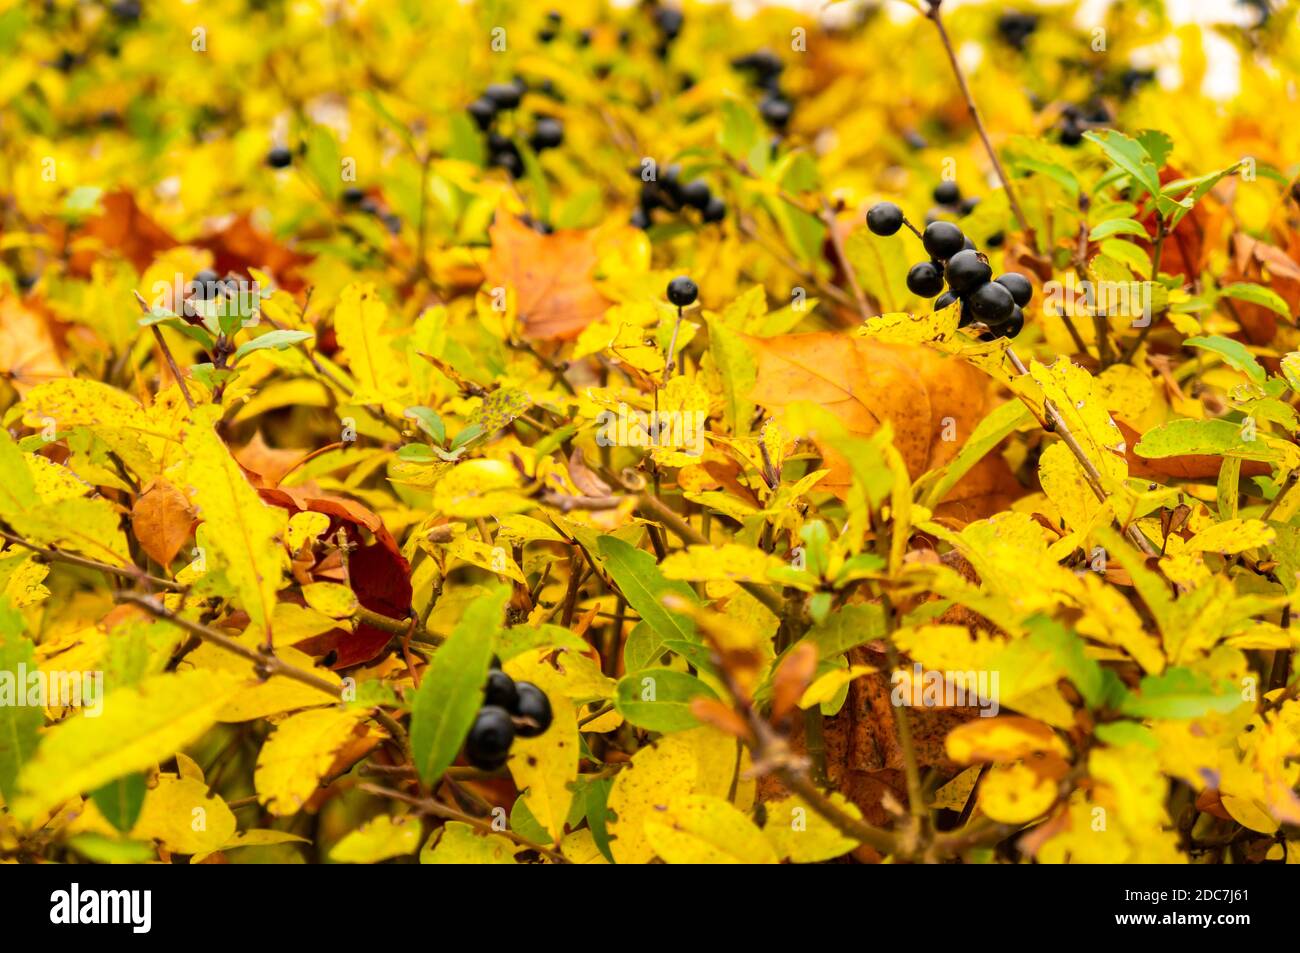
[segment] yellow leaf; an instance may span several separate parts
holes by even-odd
[[[1249,519],[1230,519],[1212,526],[1198,533],[1186,543],[1185,550],[1191,552],[1213,552],[1225,554],[1234,554],[1275,542],[1276,532],[1261,520]]]
[[[966,769],[941,787],[935,792],[930,805],[932,809],[946,809],[960,812],[966,805],[982,768],[977,765]]]
[[[858,677],[876,672],[876,667],[863,665],[853,665],[843,669],[832,669],[815,680],[805,691],[799,702],[799,708],[807,709],[833,699],[842,688]]]
[[[353,284],[344,289],[334,313],[334,329],[340,347],[347,358],[349,368],[358,385],[353,401],[360,404],[404,401],[408,364],[399,357],[386,330],[388,309],[371,284]]]
[[[311,608],[333,619],[351,618],[359,605],[357,597],[350,587],[341,584],[328,582],[317,582],[308,584],[302,587],[302,593],[305,600]]]
[[[254,776],[254,783],[260,801],[271,813],[283,816],[297,812],[315,791],[319,781],[329,769],[335,754],[352,736],[356,726],[366,715],[365,709],[344,709],[335,707],[311,710],[294,715],[280,723],[261,748]]]
[[[756,548],[736,543],[730,543],[719,546],[697,545],[688,546],[684,551],[673,553],[660,563],[660,568],[666,578],[694,581],[728,580],[733,581],[766,582],[769,569],[784,568],[786,564],[776,557]]]
[[[505,548],[488,544],[461,534],[445,546],[448,554],[473,565],[520,583],[526,583],[524,575],[514,560]]]
[[[459,865],[466,864],[507,865],[516,863],[514,856],[520,848],[507,838],[497,834],[483,834],[464,822],[450,821],[433,833],[419,855],[420,864],[442,864]]]
[[[14,813],[27,820],[74,795],[93,790],[120,776],[149,768],[188,745],[212,725],[221,706],[243,685],[245,680],[226,672],[196,671],[158,675],[135,686],[119,688],[105,697],[99,717],[75,716],[47,731],[32,759],[24,767],[19,779],[21,794],[13,806]]]
[[[139,817],[130,835],[136,839],[158,841],[171,852],[179,854],[199,854],[216,850],[230,840],[236,829],[236,817],[221,797],[210,794],[204,782],[190,777],[164,777],[159,778],[157,787],[147,792]]]
[[[1003,716],[991,718],[983,718],[963,723],[949,732],[945,744],[948,757],[961,764],[969,764],[976,761],[993,762],[1015,761],[1039,752],[1060,755],[1068,753],[1065,744],[1050,727],[1034,720],[1016,716]]]
[[[387,816],[379,816],[365,823],[341,839],[330,852],[330,860],[341,863],[374,863],[394,857],[409,855],[415,852],[419,845],[420,825],[418,818],[409,816],[394,818]]]
[[[607,801],[607,808],[612,817],[608,825],[611,852],[618,864],[643,864],[655,857],[655,849],[648,839],[644,828],[647,820],[658,811],[665,809],[674,797],[689,794],[696,780],[696,761],[690,752],[679,745],[661,744],[642,748],[634,754],[629,765],[618,772]]]
[[[207,671],[228,673],[245,678],[245,683],[227,699],[215,715],[219,722],[242,722],[303,708],[337,703],[337,698],[302,682],[279,675],[263,680],[254,678],[250,662],[210,643],[204,643],[186,656],[182,666]],[[307,671],[324,680],[341,685],[342,681],[333,671],[315,666],[315,659],[289,646],[277,646],[276,654],[281,661]],[[241,642],[253,648],[261,641],[256,632],[239,637]]]
[[[220,414],[220,408],[206,406],[195,410],[183,440],[189,458],[187,477],[199,515],[204,520],[208,545],[216,567],[222,569],[239,595],[253,625],[265,631],[269,629],[287,558],[279,540],[283,537],[287,520],[286,512],[263,502],[213,428],[213,424]]]
[[[553,711],[552,724],[544,733],[532,738],[516,737],[510,752],[508,767],[532,814],[557,844],[561,841],[565,822],[573,796],[571,788],[578,775],[579,745],[577,720],[573,703],[566,696],[563,678],[535,653],[525,653],[505,663],[503,667],[512,678],[533,683],[547,695]]]
[[[786,858],[796,863],[817,863],[838,857],[854,849],[859,842],[845,836],[797,795],[766,803],[766,820],[762,832],[772,844],[780,858]],[[861,820],[861,811],[838,792],[832,792],[827,796],[838,808]]]
[[[646,816],[644,833],[656,854],[668,863],[697,864],[735,863],[740,864],[770,864],[778,862],[775,849],[748,817],[727,801],[710,795],[691,794],[674,797],[666,807],[654,809]]]
[[[1050,807],[1057,795],[1057,784],[1050,778],[1039,774],[1023,763],[1009,765],[997,765],[987,773],[979,789],[979,807],[992,820],[1010,824],[1023,824],[1036,818]]]

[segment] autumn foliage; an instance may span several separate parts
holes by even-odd
[[[1068,4],[1010,16],[1003,4],[829,3],[819,18],[776,7],[743,19],[723,4],[485,3],[158,3],[0,3],[0,859],[84,863],[1294,862],[1300,854],[1300,680],[1290,616],[1300,601],[1300,137],[1295,83],[1300,37],[1294,3],[1254,5],[1239,25],[1174,24],[1156,4],[1115,4],[1094,24]],[[887,199],[913,222],[954,221],[998,273],[1020,271],[1035,290],[1014,340],[908,290],[908,267],[927,257],[909,227],[882,237],[863,224],[867,208]],[[505,764],[468,752],[493,667],[544,692],[551,721],[513,712]],[[681,308],[664,291],[677,275],[698,286]]]

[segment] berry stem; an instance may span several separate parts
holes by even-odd
[[[840,265],[844,271],[861,317],[865,320],[870,316],[865,296],[858,280],[855,270],[847,258],[836,224],[835,214],[824,196],[821,200],[822,210],[822,220],[827,230],[834,250]]]
[[[188,389],[183,376],[171,351],[156,324],[151,324],[150,328],[157,343],[170,369],[189,408],[193,410],[196,405]],[[134,294],[138,304],[145,316],[151,315],[151,311],[142,295],[136,290]]]
[[[904,216],[903,219],[903,223],[915,236],[919,240],[923,240],[923,233],[919,230]]]
[[[941,18],[940,3],[932,0],[926,16],[934,23],[971,116],[987,153],[1002,184],[1010,206],[1021,228],[1033,243],[1033,232],[1013,190],[1007,175],[995,150],[992,145],[962,69],[957,58],[949,36]]]

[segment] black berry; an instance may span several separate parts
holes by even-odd
[[[516,686],[518,696],[517,707],[512,711],[518,717],[530,720],[536,724],[516,727],[515,732],[521,737],[534,737],[545,732],[552,722],[552,710],[549,700],[544,692],[532,683],[519,681]]]
[[[960,203],[959,210],[962,215],[969,215],[979,203],[980,198],[972,196],[963,199]]]
[[[563,124],[560,120],[549,117],[542,117],[538,119],[530,140],[530,144],[534,151],[538,152],[557,147],[562,144],[564,137],[564,129]]]
[[[996,282],[1007,288],[1017,306],[1023,307],[1027,305],[1032,298],[1033,290],[1032,286],[1028,279],[1022,274],[1013,272],[997,277]]]
[[[760,114],[765,122],[770,126],[779,130],[784,129],[791,117],[793,107],[789,101],[783,97],[776,95],[771,95],[764,98],[759,106]]]
[[[518,696],[515,682],[505,673],[499,669],[492,669],[489,674],[485,689],[484,705],[500,707],[512,712],[517,704]]]
[[[205,300],[216,297],[220,289],[219,275],[212,269],[205,269],[196,273],[191,283],[194,298]]]
[[[964,296],[990,280],[992,272],[986,258],[976,251],[965,249],[954,254],[946,263],[945,276],[950,288],[960,296]]]
[[[892,202],[879,202],[867,212],[866,221],[869,229],[875,234],[882,236],[889,236],[897,233],[902,226],[904,217],[901,209]]]
[[[948,291],[935,299],[932,306],[934,311],[938,311],[948,307],[957,301],[958,299],[955,293]]]
[[[991,327],[1009,319],[1016,305],[1009,290],[997,282],[989,281],[980,286],[970,293],[967,299],[975,316]]]
[[[952,257],[962,250],[966,239],[962,231],[954,224],[943,221],[938,221],[928,224],[923,234],[923,244],[926,250],[934,259],[945,260]]]
[[[643,207],[638,207],[633,211],[628,223],[638,229],[645,230],[649,228],[651,224],[651,220],[650,213]]]
[[[698,288],[695,282],[686,276],[678,276],[671,280],[667,287],[667,296],[670,302],[679,308],[689,306],[697,300],[698,294]]]
[[[484,706],[478,713],[465,742],[465,753],[472,765],[482,770],[494,770],[502,766],[505,762],[516,733],[510,712],[498,706]]]
[[[712,195],[702,213],[702,220],[707,223],[714,223],[722,221],[726,215],[726,206],[722,199]]]
[[[513,109],[518,106],[521,100],[523,91],[521,85],[515,82],[509,83],[497,83],[491,84],[484,90],[484,97],[494,103],[498,109]]]
[[[486,96],[482,96],[469,104],[467,111],[480,130],[487,130],[495,119],[498,108],[496,103]]]
[[[1014,338],[1023,330],[1024,324],[1024,316],[1021,307],[1015,306],[1009,319],[998,327],[996,330],[999,335],[1009,338]]]
[[[951,181],[943,181],[933,189],[933,200],[939,205],[952,207],[957,205],[961,200],[960,190],[956,183]]]
[[[669,7],[657,7],[654,16],[655,22],[662,35],[669,40],[675,39],[680,33],[684,22],[684,16],[680,10]]]
[[[282,147],[275,147],[268,152],[265,160],[268,166],[277,169],[282,169],[288,167],[292,161],[292,154],[289,149]]]
[[[1077,124],[1072,121],[1068,121],[1062,125],[1060,136],[1060,143],[1065,146],[1072,147],[1079,145],[1082,141],[1083,137],[1083,131]]]
[[[706,182],[697,179],[685,184],[681,188],[681,198],[684,203],[701,211],[707,207],[712,196],[709,187]]]
[[[944,290],[944,278],[940,268],[930,261],[925,261],[916,264],[909,270],[906,281],[910,291],[920,297],[925,298],[933,298]]]

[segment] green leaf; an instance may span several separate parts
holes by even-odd
[[[39,739],[39,731],[45,719],[40,705],[18,705],[16,693],[19,688],[19,679],[37,670],[33,643],[23,635],[25,624],[22,615],[10,607],[8,599],[0,595],[0,794],[7,804],[13,804],[16,790],[15,782],[20,770],[36,749]]]
[[[981,420],[954,459],[941,471],[942,475],[928,494],[926,505],[932,508],[990,451],[1012,432],[1032,418],[1029,410],[1022,402],[1013,400],[1002,403]]]
[[[762,130],[755,115],[751,109],[737,100],[729,99],[722,102],[722,125],[719,134],[719,143],[724,152],[734,160],[743,162],[748,160],[762,140]]]
[[[1139,222],[1130,218],[1118,218],[1101,222],[1089,232],[1089,241],[1096,241],[1119,234],[1131,234],[1140,236],[1145,239],[1149,237],[1145,227]]]
[[[722,383],[724,421],[734,436],[748,435],[755,406],[748,396],[753,389],[757,378],[757,365],[754,357],[740,336],[716,316],[706,315],[709,334],[709,350]]]
[[[644,729],[667,733],[696,727],[701,723],[690,713],[690,701],[696,697],[717,698],[716,693],[697,677],[667,668],[650,668],[626,675],[616,686],[615,708],[629,722]]]
[[[428,407],[420,406],[412,406],[404,409],[404,416],[415,421],[419,427],[439,445],[445,442],[445,426],[441,416]]]
[[[1172,668],[1159,675],[1148,675],[1141,680],[1137,694],[1129,695],[1121,705],[1121,713],[1138,718],[1162,718],[1183,719],[1199,717],[1211,712],[1228,713],[1244,703],[1241,694],[1235,691],[1224,693],[1215,692],[1208,676],[1183,668]]]
[[[1219,419],[1206,420],[1178,419],[1157,426],[1148,431],[1133,448],[1139,456],[1154,459],[1191,454],[1203,454],[1238,457],[1248,460],[1275,462],[1283,459],[1282,451],[1269,445],[1263,440],[1245,440],[1239,425],[1229,420]]]
[[[663,597],[671,593],[697,605],[699,600],[694,590],[686,582],[666,580],[652,555],[612,536],[601,536],[598,542],[599,552],[609,573],[631,607],[664,639],[680,639],[693,642],[698,641],[693,620],[669,610],[663,605]]]
[[[274,330],[244,343],[236,351],[234,355],[235,363],[248,354],[258,350],[272,348],[278,350],[283,350],[313,337],[312,332],[289,330]]]
[[[1086,131],[1084,137],[1098,145],[1111,161],[1134,179],[1136,183],[1154,197],[1159,196],[1160,190],[1158,169],[1146,148],[1138,141],[1116,130]]]
[[[864,226],[851,233],[844,244],[845,256],[857,275],[863,289],[876,299],[884,313],[905,311],[907,303],[912,297],[906,286],[906,277],[909,267],[906,246],[897,236],[885,237],[875,235]]]
[[[500,629],[509,588],[496,586],[470,603],[452,633],[434,654],[421,682],[412,706],[410,738],[415,766],[425,784],[435,783],[455,759],[481,705],[496,632]]]
[[[1245,374],[1256,384],[1262,385],[1267,378],[1267,373],[1242,342],[1216,335],[1217,336],[1199,336],[1186,339],[1185,345],[1211,351],[1220,355],[1228,365]]]
[[[1232,284],[1220,289],[1220,295],[1249,302],[1269,309],[1284,317],[1290,317],[1290,311],[1285,301],[1275,292],[1258,284],[1241,282]]]
[[[134,772],[115,779],[92,793],[92,799],[101,813],[110,824],[119,831],[126,833],[133,828],[143,806],[147,787],[146,774],[142,772]]]
[[[882,608],[876,604],[861,603],[846,605],[827,616],[825,620],[809,629],[802,640],[816,647],[819,659],[830,659],[840,655],[852,648],[886,636],[886,627]]]

